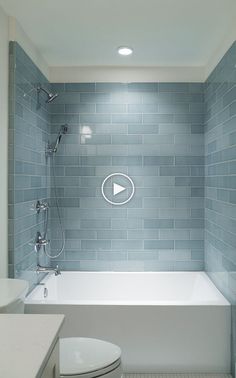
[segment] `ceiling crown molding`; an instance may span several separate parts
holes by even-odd
[[[78,66],[74,67],[49,67],[49,76],[50,82],[124,82],[200,82],[204,81],[205,75],[205,71],[204,67],[131,67],[103,66],[86,67],[82,66]]]
[[[225,38],[214,53],[213,53],[206,66],[205,67],[205,80],[206,80],[226,53],[231,46],[236,40],[236,23],[232,27],[231,31]]]

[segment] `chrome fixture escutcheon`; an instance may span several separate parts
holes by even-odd
[[[48,203],[44,202],[42,202],[38,200],[35,207],[36,208],[36,212],[39,214],[41,211],[45,211],[49,209],[49,207]]]
[[[35,251],[38,252],[39,252],[42,246],[45,246],[49,244],[51,242],[48,240],[43,238],[40,232],[38,231],[36,236],[35,245]]]

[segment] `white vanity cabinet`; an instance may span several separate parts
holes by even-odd
[[[58,340],[47,362],[45,368],[44,366],[43,371],[41,375],[40,374],[40,378],[58,378],[60,377],[59,364],[59,342]]]
[[[23,377],[26,378],[59,378],[59,335],[64,319],[64,315],[51,315],[7,314],[0,314],[0,377],[15,378]]]

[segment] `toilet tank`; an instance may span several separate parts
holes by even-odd
[[[24,300],[28,291],[29,287],[28,282],[24,280],[14,279],[0,279],[0,313],[24,313]]]

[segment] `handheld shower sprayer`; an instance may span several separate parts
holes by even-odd
[[[61,125],[55,141],[52,143],[48,144],[46,152],[46,157],[51,157],[52,179],[52,187],[54,190],[54,197],[56,209],[58,217],[59,225],[61,232],[61,246],[55,255],[51,255],[51,252],[47,250],[47,246],[45,243],[43,246],[44,252],[47,257],[51,259],[55,259],[59,257],[61,255],[65,248],[65,231],[63,225],[60,211],[59,198],[57,190],[56,176],[55,169],[55,156],[59,145],[63,136],[63,135],[67,134],[68,130],[68,125],[66,124],[62,124],[64,125]],[[45,227],[44,232],[43,239],[40,243],[47,241],[48,223],[48,209],[47,207],[46,214]]]
[[[69,125],[65,124],[61,126],[55,142],[51,144],[48,145],[47,154],[50,155],[51,155],[57,152],[58,147],[61,141],[62,136],[66,134],[67,134],[68,130],[68,126]]]

